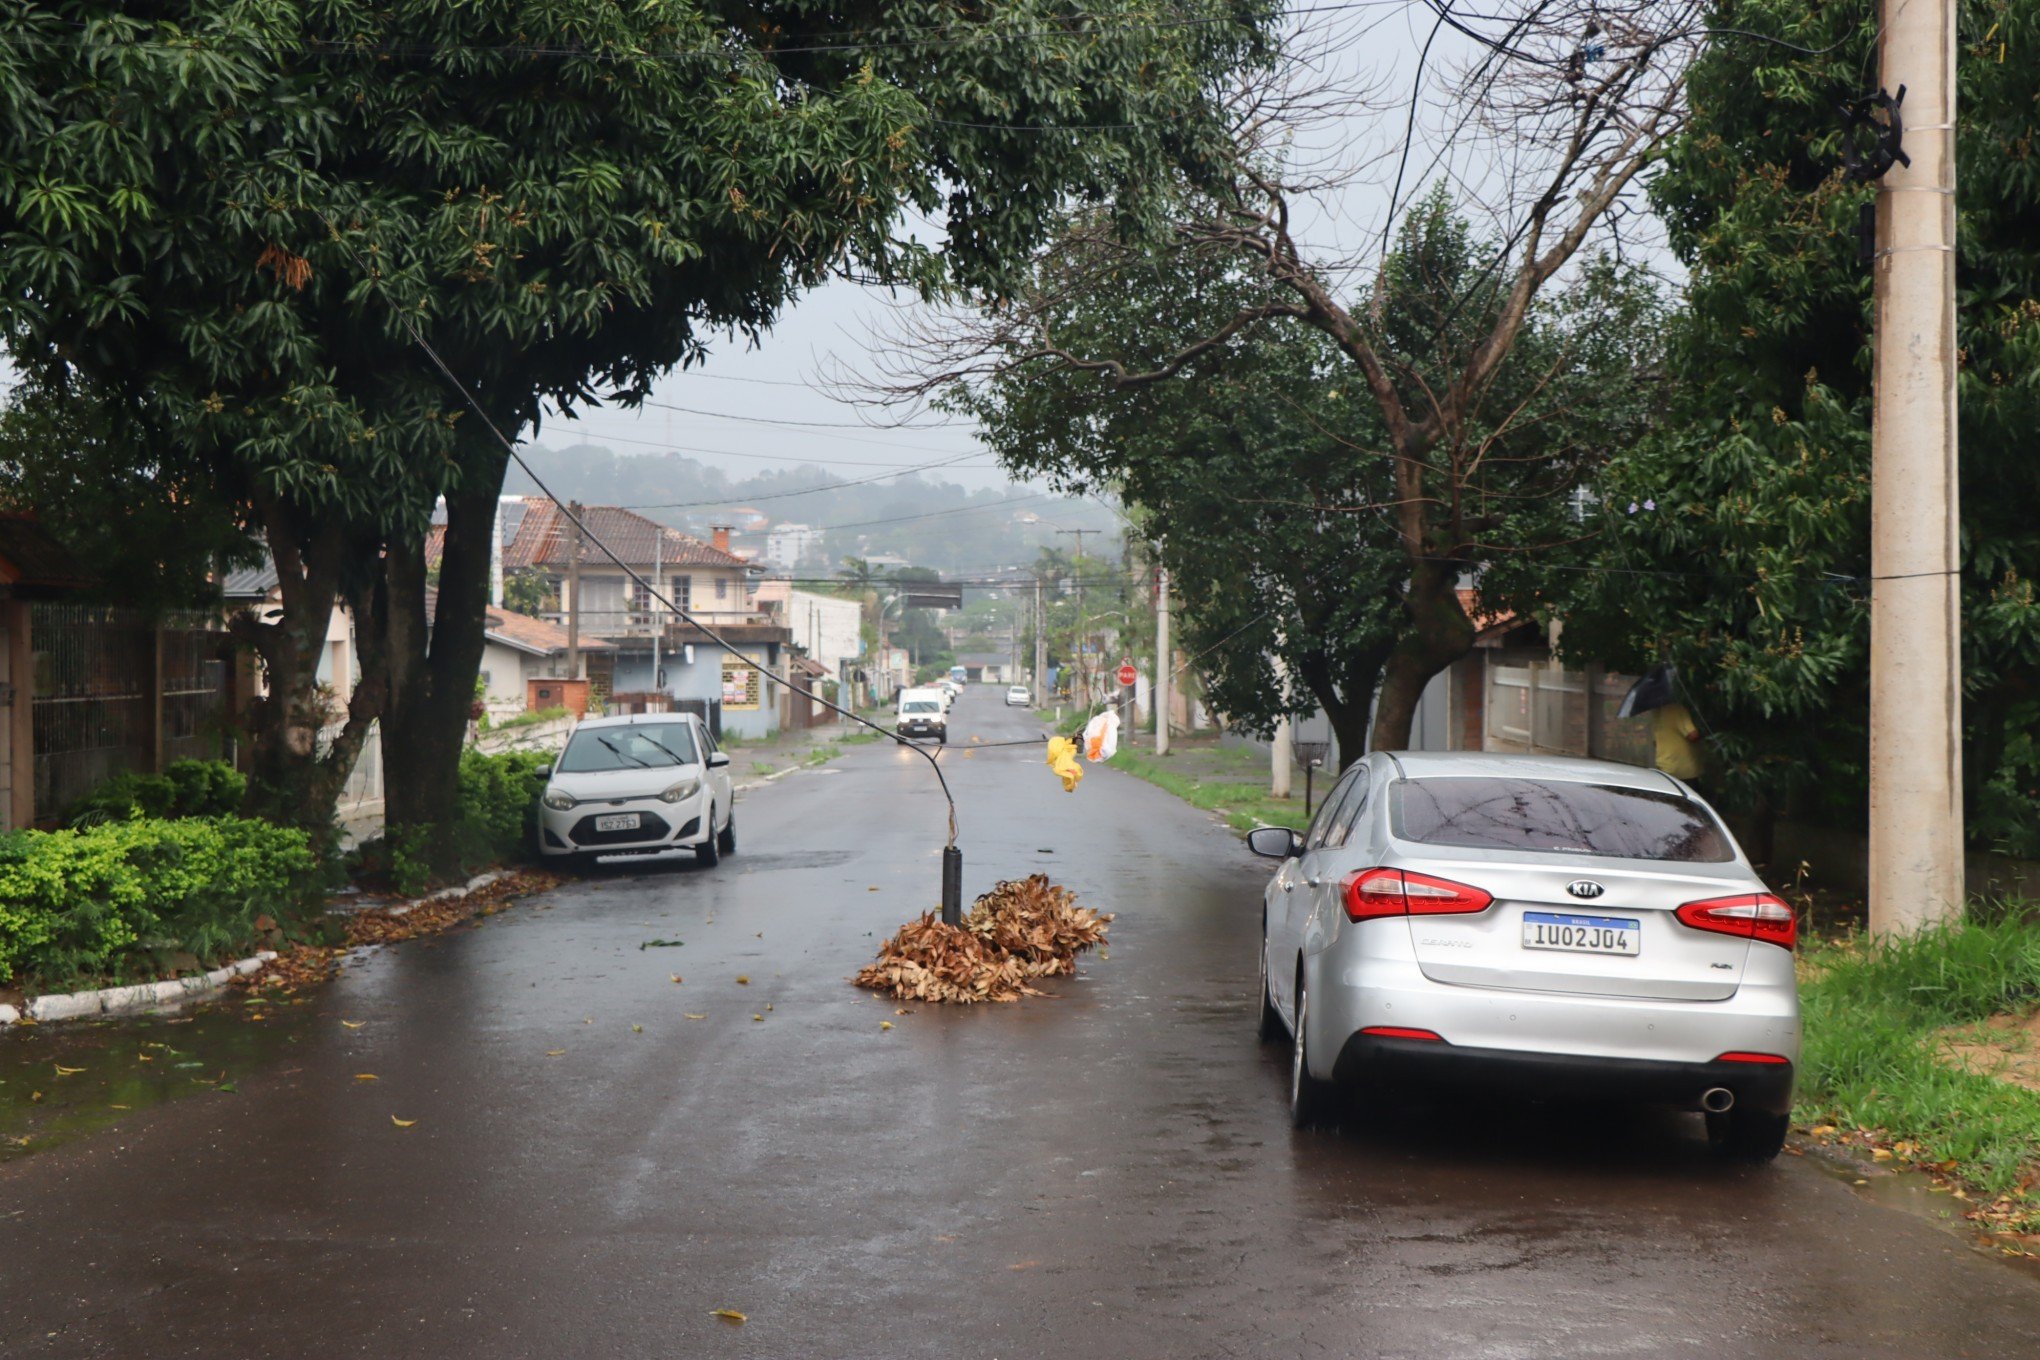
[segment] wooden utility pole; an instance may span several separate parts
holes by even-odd
[[[1169,751],[1170,694],[1172,681],[1171,616],[1170,584],[1167,568],[1157,566],[1157,609],[1156,646],[1157,654],[1153,700],[1155,712],[1155,751],[1157,755],[1167,755]]]
[[[579,502],[571,502],[568,507],[571,518],[570,550],[567,568],[567,659],[568,679],[579,678],[581,652],[579,638],[579,618],[581,606],[580,571],[584,542],[582,527],[583,508]]]
[[[1881,80],[1894,93],[1903,85],[1903,146],[1911,165],[1894,165],[1880,183],[1877,207],[1872,463],[1869,828],[1869,907],[1872,932],[1904,934],[1960,918],[1965,897],[1962,793],[1955,283],[1956,0],[1881,0]]]

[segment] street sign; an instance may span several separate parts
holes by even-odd
[[[962,587],[931,582],[907,584],[903,592],[903,608],[961,609],[962,605]]]
[[[1117,681],[1122,686],[1133,686],[1137,679],[1137,669],[1130,660],[1124,660],[1117,670]]]

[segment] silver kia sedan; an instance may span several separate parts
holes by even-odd
[[[1260,1023],[1263,1041],[1294,1035],[1290,1097],[1293,1122],[1303,1128],[1326,1114],[1332,1095],[1365,1098],[1396,1085],[1434,1082],[1555,1098],[1608,1097],[1704,1111],[1710,1141],[1725,1154],[1759,1160],[1777,1155],[1787,1132],[1800,1033],[1794,962],[1795,912],[1766,888],[1715,813],[1685,783],[1657,771],[1601,761],[1478,753],[1373,752],[1347,769],[1304,834],[1263,826],[1248,837],[1253,852],[1282,861],[1264,896]]]

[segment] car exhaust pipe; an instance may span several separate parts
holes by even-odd
[[[1715,1087],[1702,1092],[1699,1104],[1703,1110],[1710,1113],[1727,1113],[1735,1104],[1735,1094],[1727,1088]]]

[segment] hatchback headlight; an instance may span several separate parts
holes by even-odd
[[[576,799],[562,790],[549,787],[543,794],[541,801],[548,808],[561,811],[570,810],[576,806]]]
[[[690,777],[677,782],[659,794],[660,800],[670,803],[679,803],[693,796],[699,792],[701,786],[699,778]]]

